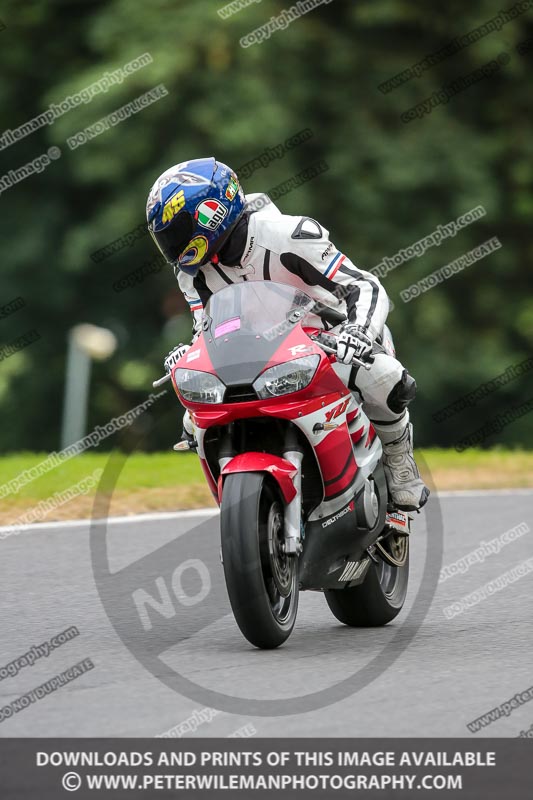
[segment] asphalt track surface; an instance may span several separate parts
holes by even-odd
[[[74,624],[81,634],[18,672],[0,680],[0,708],[80,661],[91,658],[94,669],[0,722],[0,736],[158,736],[212,703],[213,691],[242,698],[235,712],[220,711],[208,722],[187,723],[183,736],[229,736],[242,726],[252,725],[258,736],[516,737],[533,724],[533,700],[472,735],[465,724],[532,686],[533,571],[450,620],[443,615],[446,607],[533,556],[533,491],[519,490],[499,493],[442,494],[438,501],[442,512],[444,550],[442,563],[427,563],[429,532],[426,513],[418,515],[411,541],[411,577],[407,605],[394,623],[381,629],[349,629],[334,620],[321,593],[302,593],[296,628],[285,647],[264,653],[247,645],[228,610],[218,552],[218,515],[200,512],[114,520],[95,534],[85,522],[44,525],[0,540],[1,564],[0,668]],[[532,530],[462,573],[438,583],[439,570],[524,521]],[[363,685],[343,698],[310,711],[302,699],[300,713],[287,713],[302,696],[326,690],[355,673]],[[146,632],[130,596],[141,589],[156,597],[161,606],[147,610],[152,629]],[[168,683],[175,669],[193,687],[188,696]],[[112,575],[102,578],[102,550],[91,544],[91,535],[104,543]],[[193,606],[184,604],[205,594],[205,599]],[[261,700],[261,713],[249,712]],[[269,702],[277,713],[268,716]]]

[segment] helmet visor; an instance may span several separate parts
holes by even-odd
[[[194,221],[191,215],[185,211],[176,215],[172,221],[163,229],[159,231],[153,231],[153,223],[149,224],[148,228],[151,235],[160,251],[169,264],[174,267],[179,265],[180,256],[186,249],[192,237],[194,229]]]

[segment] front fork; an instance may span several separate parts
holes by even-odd
[[[283,453],[283,457],[297,468],[297,472],[293,479],[294,486],[296,490],[295,497],[286,505],[284,519],[285,553],[299,555],[303,546],[301,540],[302,498],[302,469],[303,453],[298,450],[288,450]]]

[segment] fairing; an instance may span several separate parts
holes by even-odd
[[[190,411],[197,429],[202,466],[216,500],[220,490],[218,461],[204,452],[203,442],[210,429],[222,432],[230,429],[233,423],[254,425],[257,420],[272,420],[273,427],[279,420],[298,429],[319,472],[320,494],[309,516],[309,525],[315,520],[323,533],[322,523],[347,507],[372,473],[381,453],[381,445],[370,422],[332,367],[332,359],[309,337],[313,330],[303,327],[314,303],[302,292],[283,285],[256,282],[236,284],[213,295],[206,308],[203,334],[176,366],[216,374],[228,387],[228,391],[250,388],[252,399],[236,401],[230,397],[221,404],[203,404],[181,401]],[[255,397],[251,385],[259,374],[275,365],[315,353],[319,356],[319,364],[311,383],[300,391],[265,400]],[[289,494],[286,471],[269,470],[267,466],[284,455],[279,447],[277,455],[268,441],[265,453],[252,452],[245,461],[243,452],[234,453],[232,471],[241,466],[243,471],[269,471],[280,487],[287,503]],[[351,508],[327,527],[328,537],[354,527],[353,512]]]

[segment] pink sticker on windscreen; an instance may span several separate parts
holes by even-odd
[[[227,320],[219,325],[215,328],[215,339],[223,335],[239,330],[241,326],[241,322],[240,317],[236,317]]]

